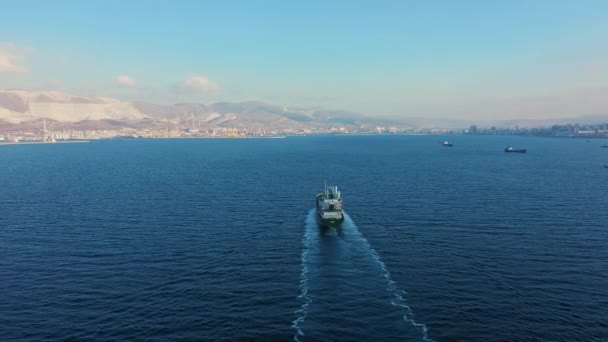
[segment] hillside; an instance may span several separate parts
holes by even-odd
[[[165,105],[142,102],[128,102],[106,97],[82,97],[59,92],[47,91],[5,90],[0,92],[0,127],[15,129],[38,125],[38,121],[44,118],[53,124],[53,127],[71,129],[102,129],[126,127],[133,128],[158,127],[189,127],[202,128],[231,127],[253,129],[297,129],[336,126],[351,128],[379,124],[395,124],[395,121],[385,121],[373,120],[357,113],[319,109],[292,109],[260,102],[242,102],[238,103],[222,102],[208,105],[196,103],[184,103]]]

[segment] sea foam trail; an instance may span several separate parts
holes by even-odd
[[[308,264],[308,259],[310,252],[311,246],[315,239],[318,239],[318,236],[315,236],[315,226],[316,228],[315,214],[314,210],[310,210],[307,216],[306,221],[303,240],[302,240],[304,247],[301,256],[301,264],[300,293],[298,300],[302,303],[299,309],[294,312],[297,318],[292,321],[292,326],[295,330],[295,334],[293,338],[294,341],[300,342],[300,337],[305,336],[300,326],[306,320],[309,305],[312,301],[308,295],[308,277],[309,273]]]
[[[343,224],[343,229],[348,230],[348,234],[358,238],[369,253],[374,262],[376,262],[380,268],[383,276],[386,280],[387,290],[391,296],[391,303],[393,306],[401,308],[404,312],[403,319],[410,324],[420,332],[423,341],[431,342],[435,341],[428,337],[428,330],[425,324],[416,322],[413,317],[413,312],[411,308],[407,303],[405,297],[407,293],[404,291],[399,289],[396,283],[392,278],[386,266],[376,251],[365,237],[361,233],[348,214],[345,214],[345,220]]]
[[[413,313],[405,298],[406,292],[399,289],[396,283],[391,277],[390,273],[378,254],[371,246],[369,242],[362,234],[349,216],[345,214],[345,221],[342,226],[343,232],[350,237],[350,240],[363,248],[361,251],[368,254],[372,263],[377,265],[381,275],[386,281],[386,290],[389,292],[391,305],[398,308],[402,311],[404,321],[413,326],[420,334],[421,340],[428,342],[434,341],[428,335],[428,331],[426,325],[415,321],[413,317]],[[294,312],[296,317],[292,322],[292,327],[295,331],[293,341],[300,342],[305,335],[302,329],[302,326],[307,318],[308,312],[313,299],[309,296],[311,275],[310,270],[313,255],[317,250],[320,237],[319,229],[317,225],[314,209],[309,211],[305,223],[304,235],[302,239],[303,247],[301,255],[300,293],[297,298],[301,303],[299,309]]]

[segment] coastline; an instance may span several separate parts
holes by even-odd
[[[17,142],[0,142],[0,146],[17,145],[29,145],[48,144],[50,145],[55,144],[64,144],[83,143],[87,143],[91,141],[87,140],[78,140],[76,141],[65,141],[47,142],[37,141]]]

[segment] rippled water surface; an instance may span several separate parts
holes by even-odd
[[[272,340],[539,341],[608,340],[608,169],[608,151],[597,141],[509,137],[453,136],[454,148],[441,147],[437,136],[313,136],[278,139],[155,140],[106,141],[77,144],[0,146],[0,340]],[[314,198],[326,179],[341,186],[348,217],[339,231],[319,230],[314,219]],[[528,154],[507,154],[502,151],[507,144],[527,148]]]

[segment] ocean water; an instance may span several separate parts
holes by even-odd
[[[74,144],[0,146],[0,341],[81,340],[137,340],[433,341],[608,341],[608,169],[608,151],[597,141],[489,136],[450,136],[454,148],[441,147],[439,136],[310,136],[279,139],[140,140],[108,141]],[[314,198],[326,179],[341,186],[347,218],[340,231],[319,230],[314,219]],[[508,145],[528,148],[528,154],[509,154],[502,151]]]

